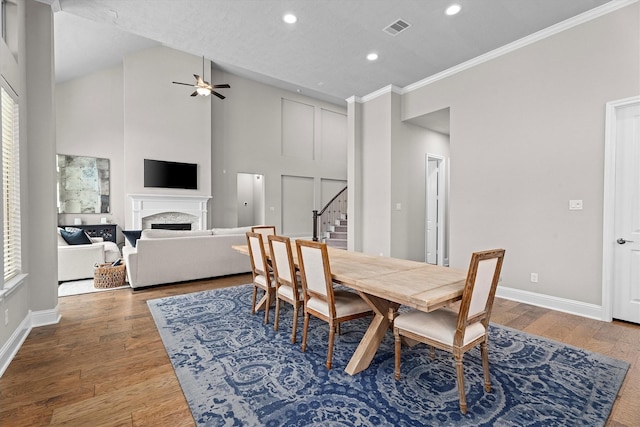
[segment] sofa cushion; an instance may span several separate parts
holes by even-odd
[[[141,235],[140,239],[164,238],[187,237],[210,236],[212,233],[208,230],[177,230],[155,229],[143,229]]]
[[[58,246],[68,246],[68,244],[61,234],[62,229],[58,227],[57,230],[57,240]]]
[[[83,230],[79,230],[71,232],[64,230],[60,230],[60,233],[64,240],[70,245],[74,245],[91,244],[91,240]]]
[[[104,257],[106,262],[113,262],[121,258],[120,250],[116,243],[109,241],[105,241],[107,242],[103,242],[105,254]]]
[[[251,231],[251,226],[246,227],[224,228],[214,228],[211,230],[213,235],[230,235],[241,234],[243,235]]]
[[[123,230],[122,232],[130,246],[134,247],[135,249],[137,241],[141,236],[142,230]]]

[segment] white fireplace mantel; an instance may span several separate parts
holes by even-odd
[[[129,197],[132,202],[132,229],[142,229],[143,218],[153,215],[172,212],[183,213],[197,217],[197,229],[203,230],[207,230],[207,204],[211,196],[190,196],[172,195],[130,194]]]

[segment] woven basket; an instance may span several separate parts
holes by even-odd
[[[101,264],[95,269],[94,278],[94,288],[110,288],[125,286],[125,276],[126,272],[124,264],[116,266],[112,266],[110,262],[105,264]]]

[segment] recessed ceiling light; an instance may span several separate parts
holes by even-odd
[[[370,53],[369,53],[366,58],[370,61],[374,61],[378,59],[378,54],[374,52]]]
[[[446,15],[451,16],[455,15],[461,11],[461,6],[457,4],[454,4],[450,6],[445,10]]]
[[[297,22],[297,18],[294,14],[288,13],[283,16],[283,20],[284,22],[289,24],[293,24]]]

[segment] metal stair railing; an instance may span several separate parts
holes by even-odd
[[[341,219],[342,215],[347,213],[347,187],[346,187],[333,197],[325,206],[321,211],[313,210],[313,241],[318,241],[318,225],[320,225],[320,235],[325,236],[331,225],[334,225],[337,219]]]

